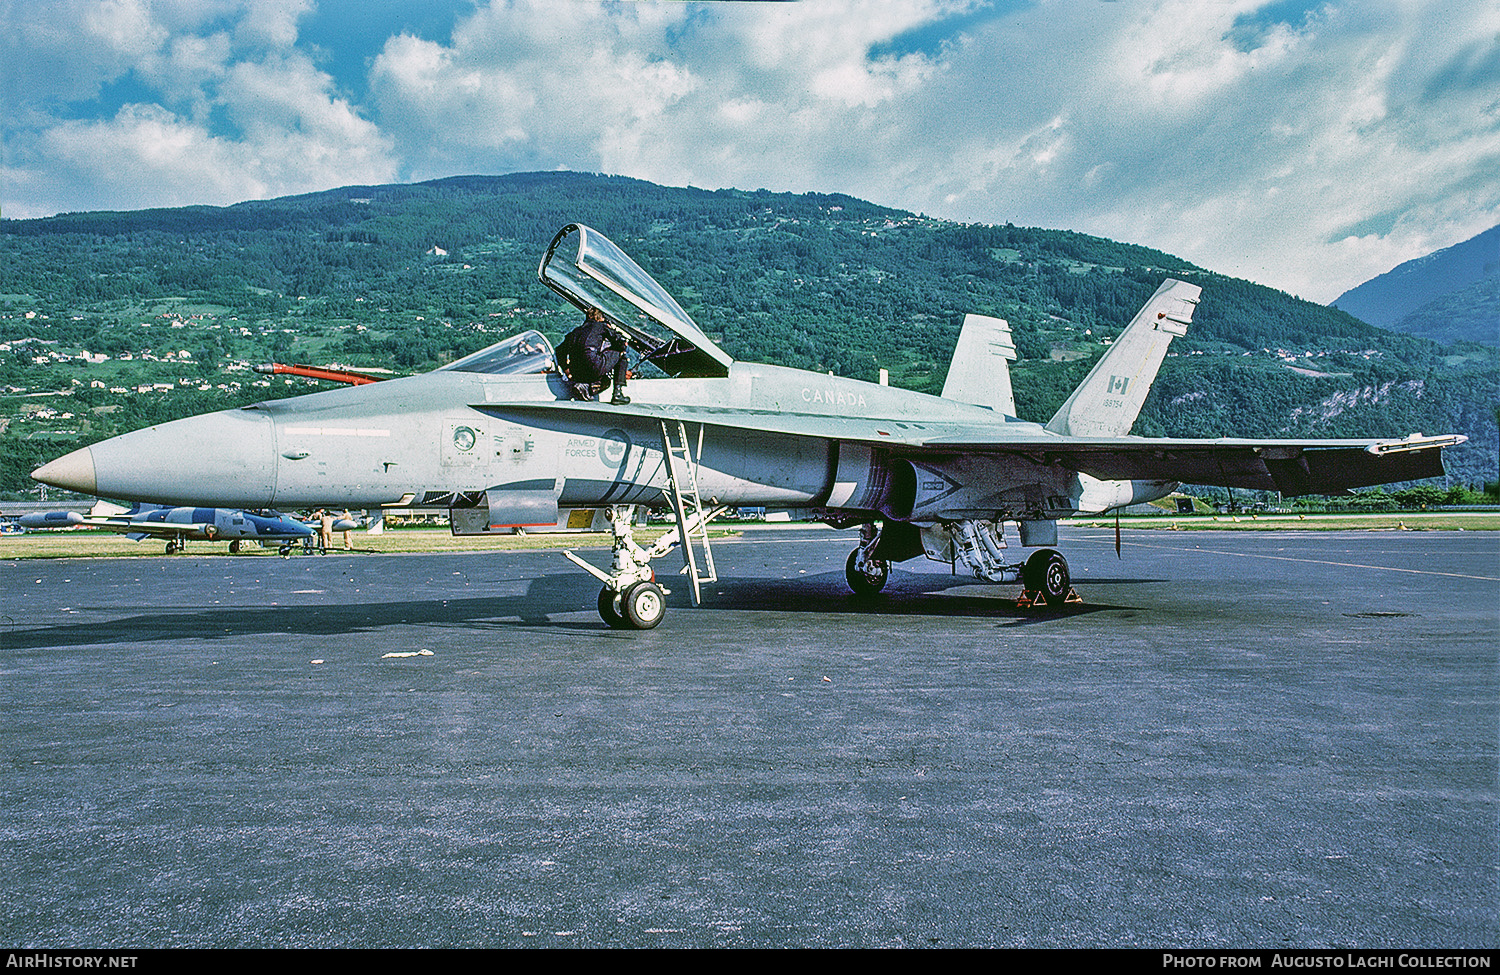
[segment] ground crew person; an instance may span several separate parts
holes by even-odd
[[[607,379],[612,383],[613,390],[611,402],[619,406],[631,402],[624,389],[628,373],[627,343],[625,337],[607,324],[602,313],[596,308],[588,308],[584,322],[568,334],[557,349],[559,363],[570,384],[570,393],[574,399],[593,401]]]

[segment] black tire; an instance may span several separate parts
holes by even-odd
[[[236,539],[229,542],[229,550],[231,554],[238,554],[241,549],[241,540]]]
[[[663,590],[653,582],[643,581],[634,584],[626,589],[621,597],[621,610],[626,624],[631,628],[640,630],[651,629],[658,625],[663,617],[666,609]]]
[[[846,563],[846,580],[851,590],[857,595],[866,596],[876,594],[882,590],[889,578],[890,566],[886,560],[867,560],[863,571],[856,568],[858,550],[850,553]]]
[[[600,590],[597,603],[599,613],[604,622],[612,628],[621,628],[626,624],[616,604],[617,592],[607,586]]]
[[[1059,552],[1049,549],[1042,549],[1030,555],[1023,569],[1023,581],[1026,588],[1040,593],[1051,608],[1064,604],[1071,590],[1069,570],[1065,559]]]

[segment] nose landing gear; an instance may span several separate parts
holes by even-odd
[[[619,592],[607,586],[600,591],[597,605],[601,617],[611,628],[644,630],[653,628],[659,624],[665,613],[665,591],[653,581],[637,581]]]
[[[668,532],[649,549],[642,548],[633,539],[634,505],[616,505],[605,509],[613,537],[611,569],[607,572],[596,568],[570,551],[563,554],[605,584],[597,597],[597,608],[602,619],[612,628],[646,630],[657,626],[665,615],[667,589],[656,582],[656,576],[648,562],[665,554],[679,543],[679,532]],[[706,514],[711,518],[718,510]]]

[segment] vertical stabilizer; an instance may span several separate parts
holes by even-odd
[[[952,400],[990,408],[1009,416],[1015,416],[1015,405],[1008,363],[1016,359],[1017,355],[1009,324],[1005,320],[969,313],[965,318],[941,396]]]
[[[1046,426],[1049,431],[1062,435],[1084,437],[1127,436],[1139,413],[1173,337],[1185,334],[1201,292],[1201,287],[1168,278],[1135,317]]]

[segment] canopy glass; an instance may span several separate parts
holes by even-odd
[[[496,375],[540,373],[551,371],[555,365],[554,352],[548,340],[539,331],[527,330],[441,367],[437,371],[458,371]]]
[[[671,376],[726,376],[733,360],[710,340],[667,291],[603,234],[581,224],[570,224],[557,234],[538,268],[541,281],[581,309],[598,308],[610,322],[626,332],[637,352]]]

